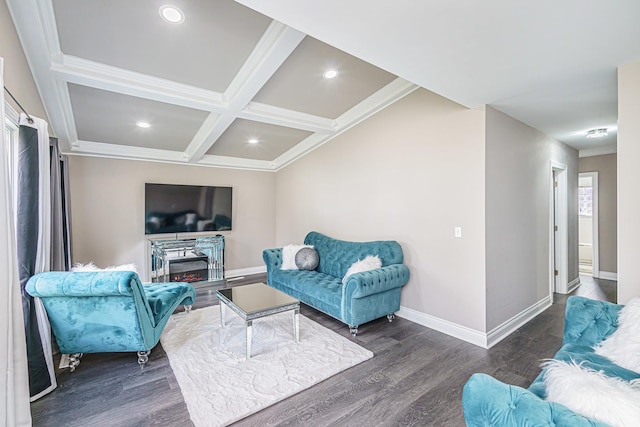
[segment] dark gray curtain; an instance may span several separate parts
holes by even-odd
[[[35,273],[39,226],[39,173],[38,150],[38,130],[27,126],[20,126],[19,133],[18,160],[17,205],[16,228],[18,265],[27,345],[30,395],[34,396],[52,386],[51,380],[43,349],[42,338],[39,331],[37,316],[33,298],[24,290],[28,279]]]
[[[50,138],[51,196],[52,212],[51,210],[52,231],[51,246],[52,244],[50,269],[53,271],[68,271],[71,266],[70,229],[68,177],[67,160],[67,156],[60,155],[57,138]]]

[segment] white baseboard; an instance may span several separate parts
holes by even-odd
[[[484,348],[490,348],[498,343],[519,328],[551,306],[551,299],[549,295],[487,333],[479,331],[463,326],[402,306],[396,315],[416,323],[478,346]]]
[[[580,286],[580,279],[578,276],[577,278],[571,281],[568,285],[568,292],[566,293],[570,293],[572,292]]]
[[[488,332],[487,337],[487,344],[486,348],[491,348],[519,328],[531,320],[551,306],[551,296],[546,296],[546,297],[516,315],[502,324]]]
[[[405,307],[401,306],[396,315],[421,325],[484,348],[486,348],[486,334],[482,332],[463,326]]]
[[[617,281],[617,273],[602,271],[600,271],[598,277],[598,278],[602,279],[607,280]]]
[[[255,267],[250,267],[241,269],[229,270],[225,272],[226,278],[230,278],[242,276],[255,274],[266,273],[266,266],[257,266]]]

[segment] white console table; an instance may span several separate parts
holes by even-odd
[[[151,282],[168,282],[175,281],[196,282],[207,281],[211,282],[224,280],[224,236],[215,236],[211,237],[201,237],[193,239],[150,240],[151,248]]]

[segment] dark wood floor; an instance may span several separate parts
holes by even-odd
[[[390,324],[384,318],[362,326],[354,341],[375,353],[374,358],[238,422],[238,426],[464,426],[460,401],[462,387],[472,373],[485,372],[503,381],[525,387],[537,376],[541,359],[553,356],[561,344],[566,296],[558,296],[554,305],[494,347],[487,350],[437,332],[400,318]],[[170,367],[164,351],[159,344],[153,351],[147,367],[141,371],[133,354],[87,354],[73,375],[66,370],[57,371],[58,389],[31,405],[33,424],[37,426],[185,426],[192,425],[178,385]],[[582,285],[573,293],[596,299],[616,301],[616,282],[581,277]],[[304,305],[302,314],[346,337],[350,337],[346,325]],[[215,291],[221,285],[199,288],[196,308],[216,304]],[[265,281],[264,274],[229,282],[230,286]]]

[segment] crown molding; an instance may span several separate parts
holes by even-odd
[[[205,155],[201,160],[196,163],[197,165],[204,166],[228,168],[248,170],[275,172],[274,162],[270,161],[223,156],[211,155]]]
[[[247,170],[266,171],[273,172],[275,169],[273,162],[267,161],[220,156],[206,155],[198,162],[189,162],[183,152],[131,146],[111,144],[80,140],[76,140],[71,146],[71,150],[67,151],[61,150],[63,154],[129,160],[147,161],[194,166],[227,168]]]
[[[337,127],[341,132],[359,123],[419,88],[420,87],[401,78],[397,78],[346,112],[336,119],[336,123]]]
[[[122,145],[102,143],[82,140],[77,140],[71,144],[71,151],[63,154],[74,155],[84,155],[98,157],[118,158],[123,159],[139,160],[162,161],[176,163],[187,163],[185,158],[183,152]]]
[[[334,132],[330,134],[321,134],[317,133],[310,136],[274,160],[277,171],[281,169],[315,149],[328,142],[359,123],[419,88],[420,87],[401,78],[396,79],[349,110],[336,119]]]

